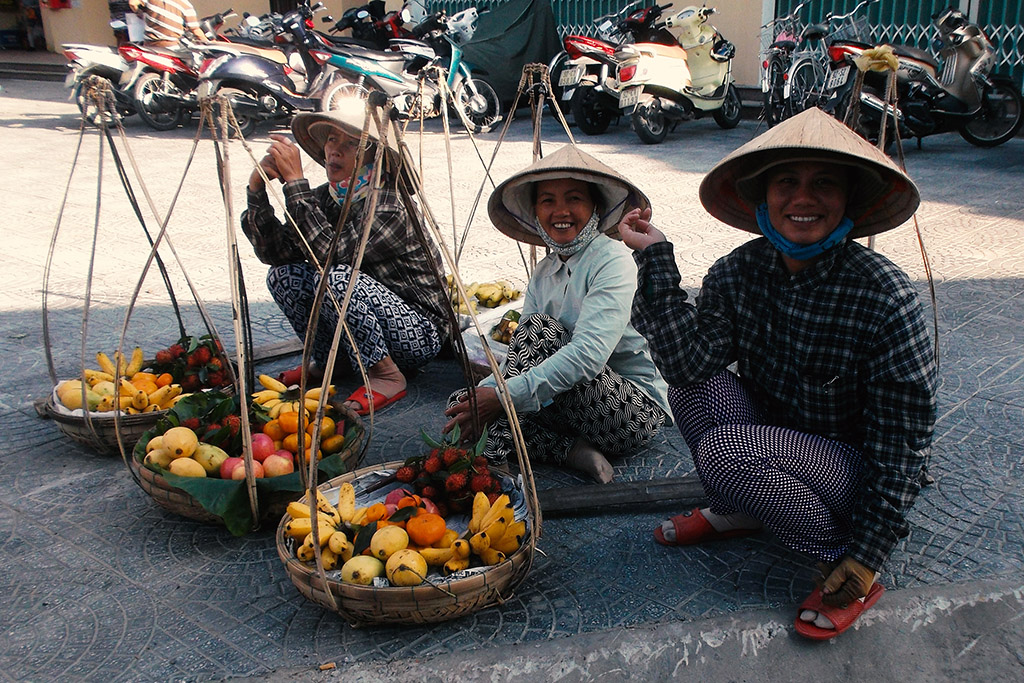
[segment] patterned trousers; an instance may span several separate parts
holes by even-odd
[[[440,336],[434,324],[407,304],[395,294],[366,274],[360,273],[346,313],[346,319],[364,366],[369,368],[389,355],[402,370],[418,368],[433,359],[441,349]],[[267,277],[267,286],[274,299],[299,337],[304,339],[315,294],[320,278],[315,268],[308,263],[295,263],[270,268]],[[315,363],[322,369],[326,366],[338,317],[337,310],[327,294],[322,305],[312,351]],[[328,271],[328,292],[332,291],[338,302],[342,300],[353,270],[347,265],[336,265]],[[343,333],[340,348],[348,363],[338,363],[341,369],[358,369],[357,356]]]
[[[832,562],[842,555],[852,538],[852,511],[858,488],[861,456],[859,451],[845,443],[766,424],[763,414],[737,376],[727,370],[708,380],[685,388],[669,387],[669,402],[680,430],[690,450],[712,511],[717,514],[729,514],[738,511],[762,521],[787,547]]]
[[[667,416],[657,403],[631,381],[606,367],[592,380],[579,383],[554,398],[550,404],[533,413],[517,412],[527,451],[532,460],[563,466],[577,437],[585,439],[608,457],[618,457],[629,454],[647,443],[665,422]],[[522,319],[511,340],[504,369],[505,379],[519,375],[538,365],[571,340],[571,333],[555,319],[540,313]],[[502,415],[489,426],[485,454],[492,465],[503,465],[516,458],[513,437],[507,416]],[[466,398],[466,389],[460,389],[450,396],[448,406],[453,406]]]

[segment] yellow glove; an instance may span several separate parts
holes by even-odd
[[[845,607],[850,603],[867,595],[875,580],[875,571],[849,557],[843,557],[837,565],[819,564],[818,569],[821,574],[818,583],[822,593],[822,601],[825,605],[837,607]]]

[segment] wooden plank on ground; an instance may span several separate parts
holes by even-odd
[[[302,352],[302,341],[296,338],[286,340],[262,345],[254,347],[253,362],[262,362],[276,359],[296,354]]]
[[[614,482],[602,485],[598,484],[540,490],[538,494],[542,514],[546,516],[566,516],[606,511],[609,507],[623,508],[654,503],[675,502],[681,507],[689,507],[706,503],[705,494],[696,473],[684,477],[645,481]]]

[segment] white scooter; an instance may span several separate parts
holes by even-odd
[[[666,27],[679,29],[677,46],[642,43],[621,46],[615,55],[619,64],[616,75],[621,113],[631,116],[634,129],[641,141],[648,144],[659,144],[679,122],[712,114],[717,124],[724,129],[734,128],[741,119],[741,102],[731,76],[731,61],[735,54],[735,47],[707,22],[715,8],[689,6],[666,19]]]

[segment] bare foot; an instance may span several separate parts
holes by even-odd
[[[603,454],[595,447],[586,440],[578,438],[569,453],[567,464],[572,468],[589,475],[598,483],[610,483],[614,476],[614,469]]]
[[[377,392],[387,398],[391,398],[407,388],[407,380],[393,360],[389,357],[386,357],[368,369],[367,373],[369,380],[368,390]],[[345,404],[356,411],[360,406],[356,402],[349,401]]]

